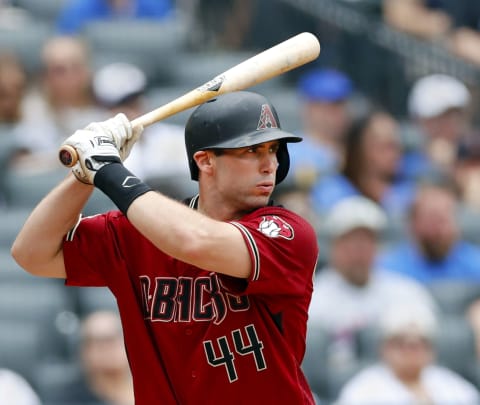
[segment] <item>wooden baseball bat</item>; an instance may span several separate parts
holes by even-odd
[[[213,78],[199,87],[179,97],[168,103],[145,114],[131,121],[132,126],[141,125],[145,127],[185,110],[203,103],[219,95],[248,88],[305,64],[317,58],[320,53],[320,44],[316,36],[307,32],[303,32],[272,47],[240,63]],[[59,158],[63,165],[70,167],[76,164],[78,157],[76,150],[68,145],[62,145],[59,151]]]

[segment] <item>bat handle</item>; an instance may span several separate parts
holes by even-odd
[[[60,149],[58,154],[60,162],[65,166],[68,167],[72,167],[77,163],[78,159],[78,154],[74,147],[73,147],[69,145],[62,145]]]
[[[58,152],[58,156],[61,163],[65,166],[69,168],[73,167],[77,162],[79,158],[78,154],[75,148],[69,145],[62,145]],[[131,122],[133,128],[137,125],[147,126],[154,122],[147,119],[149,118],[148,113],[144,115],[139,117],[135,119]]]

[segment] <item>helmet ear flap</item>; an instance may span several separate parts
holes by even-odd
[[[191,180],[198,181],[199,175],[199,169],[192,155],[192,156],[189,157],[189,161],[188,162],[191,176]]]
[[[290,160],[286,142],[280,142],[279,148],[277,154],[278,166],[276,176],[276,184],[278,184],[285,179],[288,173],[290,165]]]

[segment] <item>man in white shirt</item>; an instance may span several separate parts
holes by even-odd
[[[328,364],[318,364],[318,367],[349,367],[356,361],[355,344],[355,336],[359,330],[376,324],[383,307],[410,302],[434,307],[433,299],[421,285],[406,277],[374,268],[374,261],[379,243],[379,236],[387,224],[387,217],[379,206],[365,197],[355,196],[343,200],[335,206],[327,216],[325,222],[326,231],[331,240],[329,262],[325,268],[318,270],[314,285],[314,290],[309,310],[309,330],[315,331],[321,329],[328,333],[330,341]],[[307,346],[314,353],[316,348],[310,346],[316,343],[307,339]],[[310,358],[305,361],[315,361]]]
[[[41,404],[40,400],[34,391],[25,379],[18,374],[8,369],[0,369],[0,405],[39,405]]]

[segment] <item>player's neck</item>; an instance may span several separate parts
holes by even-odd
[[[242,217],[247,213],[243,211],[237,211],[226,205],[221,205],[206,199],[202,199],[201,193],[198,202],[197,210],[203,214],[207,216],[216,220],[223,221],[228,221],[240,219]]]

